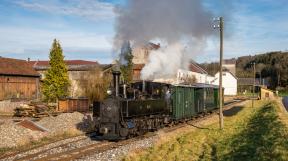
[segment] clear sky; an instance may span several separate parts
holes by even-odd
[[[114,29],[115,17],[117,16],[113,11],[114,7],[118,5],[125,5],[126,0],[23,0],[0,0],[0,56],[24,59],[29,57],[33,60],[47,60],[52,42],[54,38],[59,39],[63,48],[66,59],[73,59],[96,60],[102,63],[109,63],[113,60],[112,47],[113,37],[115,33]],[[208,8],[216,15],[226,14],[229,18],[225,19],[225,29],[224,58],[230,58],[245,55],[251,55],[271,51],[284,51],[288,49],[288,0],[255,0],[251,1],[243,0],[233,0],[232,6],[224,4],[228,1],[221,0],[217,1],[213,0],[203,0]],[[205,50],[194,59],[199,62],[208,61],[214,61],[218,59],[219,45],[219,41],[217,37],[208,39],[208,44]]]

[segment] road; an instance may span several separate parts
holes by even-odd
[[[284,105],[286,109],[287,112],[288,110],[288,96],[283,97],[283,101],[282,99]]]

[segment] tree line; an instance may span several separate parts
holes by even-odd
[[[266,79],[264,80],[268,81],[269,87],[269,88],[274,90],[278,88],[281,89],[286,88],[287,90],[288,86],[288,52],[276,51],[272,51],[274,52],[269,52],[257,55],[251,56],[252,55],[239,57],[236,60],[236,76],[239,78],[254,78],[253,63],[255,63],[256,74],[256,78]],[[214,62],[210,63],[203,63],[199,65],[204,69],[211,75],[216,75],[214,74],[218,72],[219,67],[219,63],[217,62]]]

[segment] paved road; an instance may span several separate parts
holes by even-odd
[[[282,100],[285,107],[288,112],[288,96],[283,97],[283,100]]]

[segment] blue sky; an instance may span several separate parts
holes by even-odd
[[[33,60],[47,60],[52,41],[55,38],[59,40],[63,48],[66,59],[73,59],[96,60],[102,63],[109,63],[113,60],[112,47],[113,37],[115,33],[114,28],[115,18],[117,15],[113,12],[113,8],[118,5],[125,5],[126,0],[51,0],[47,1],[41,0],[0,0],[0,56],[26,59],[29,57]],[[230,58],[245,55],[252,55],[265,52],[279,50],[284,51],[288,49],[288,12],[286,0],[255,0],[251,1],[241,0],[235,0],[228,6],[224,0],[215,1],[211,0],[203,0],[205,4],[216,16],[221,15],[225,15],[225,27],[224,58]],[[212,37],[207,40],[207,46],[203,52],[198,54],[194,59],[199,62],[208,61],[214,61],[218,59],[219,43],[218,37]]]

